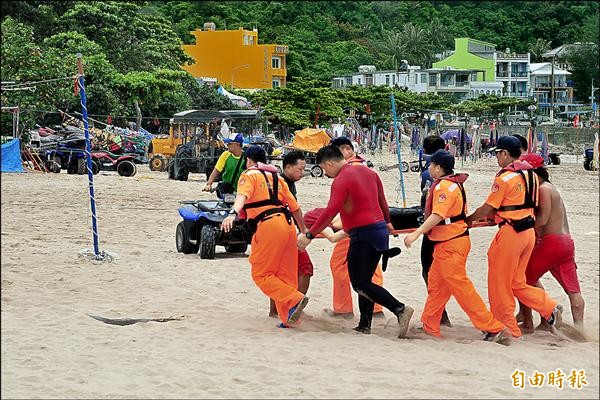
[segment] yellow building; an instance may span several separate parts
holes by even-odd
[[[227,88],[260,89],[285,86],[287,73],[285,56],[288,52],[288,47],[284,45],[266,44],[258,44],[258,33],[256,29],[251,31],[240,28],[236,30],[226,30],[216,31],[214,23],[205,23],[203,30],[198,29],[190,32],[196,39],[194,45],[182,45],[183,50],[195,60],[194,64],[181,67],[197,78],[216,78],[219,83]]]

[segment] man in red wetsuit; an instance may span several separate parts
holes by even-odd
[[[336,146],[328,145],[318,151],[316,161],[328,176],[334,178],[331,189],[330,199],[326,209],[308,232],[298,236],[298,247],[304,249],[314,237],[330,224],[335,215],[340,214],[344,231],[350,235],[350,246],[348,252],[348,270],[352,287],[359,295],[360,322],[355,330],[362,333],[370,333],[374,302],[382,305],[396,315],[400,327],[399,338],[406,335],[414,309],[400,302],[381,286],[372,283],[373,274],[383,253],[389,250],[389,232],[392,228],[390,221],[389,210],[379,175],[367,168],[359,168],[348,165],[341,152]]]

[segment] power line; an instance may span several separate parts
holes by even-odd
[[[74,75],[73,76],[63,77],[37,81],[29,81],[20,83],[8,82],[2,82],[8,84],[7,88],[2,88],[2,90],[9,90],[12,88],[16,88],[21,86],[34,85],[38,84],[58,81],[63,80],[73,80],[78,76]]]

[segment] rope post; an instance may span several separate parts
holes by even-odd
[[[400,135],[397,124],[397,116],[396,111],[395,98],[393,93],[390,94],[393,120],[394,124],[394,128],[396,145],[397,156],[398,160],[398,165],[400,176],[401,190],[403,201],[403,207],[406,208],[406,197],[405,192],[403,175],[402,168],[401,145],[401,141],[399,135]]]
[[[94,190],[94,186],[92,168],[91,147],[91,143],[89,135],[89,130],[87,110],[87,105],[85,87],[84,77],[82,63],[82,54],[77,52],[78,84],[84,128],[86,147],[86,152],[85,150],[87,164],[88,180],[89,193],[92,218],[92,222],[94,255],[97,260],[102,258],[99,251],[99,243],[97,225],[97,220]]]

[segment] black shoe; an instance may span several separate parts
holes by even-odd
[[[409,327],[410,320],[414,312],[413,308],[409,306],[404,306],[402,310],[396,313],[400,330],[399,331],[398,337],[401,338],[405,337]]]
[[[562,314],[563,308],[560,304],[556,306],[551,315],[548,319],[547,321],[549,325],[554,327],[558,326],[562,324]]]
[[[371,333],[371,329],[370,327],[362,326],[358,325],[360,326],[358,326],[352,329],[360,333],[366,334],[370,334]]]
[[[510,337],[507,337],[506,334],[507,331],[508,330],[504,329],[496,333],[481,331],[485,334],[483,340],[489,342],[496,343],[507,346],[510,344]]]

